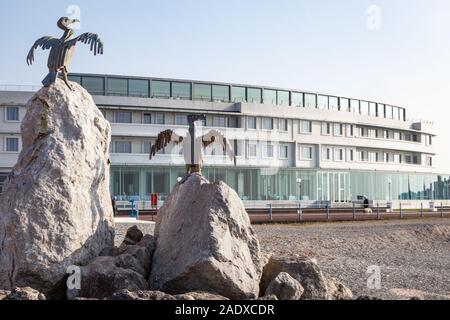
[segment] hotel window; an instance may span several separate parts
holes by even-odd
[[[401,164],[402,162],[402,158],[401,154],[394,154],[394,160],[392,160],[396,163]]]
[[[419,164],[418,156],[416,155],[414,155],[413,158],[413,164],[417,164],[415,165]]]
[[[301,93],[296,92],[292,92],[291,95],[291,105],[297,107],[303,107],[303,94]]]
[[[377,104],[377,117],[385,117],[384,113],[385,107],[383,104]]]
[[[149,84],[148,80],[144,80],[130,79],[129,82],[129,94],[130,96],[139,97],[149,97]]]
[[[279,131],[286,132],[288,132],[288,120],[286,119],[279,119]]]
[[[365,135],[365,131],[364,127],[357,127],[357,131],[358,137],[364,137]]]
[[[171,94],[170,82],[166,81],[162,81],[152,80],[151,83],[151,96],[155,98],[168,98],[172,95]]]
[[[247,101],[246,96],[246,88],[242,87],[232,87],[232,91],[231,89],[232,95],[232,102],[238,103],[236,102],[245,102]]]
[[[132,145],[131,141],[115,141],[114,146],[115,148],[114,153],[118,153],[131,154],[132,150]]]
[[[306,94],[304,95],[305,101],[305,107],[308,108],[316,108],[317,104],[316,103],[316,95],[312,94]]]
[[[274,105],[277,104],[277,95],[275,90],[264,89],[264,104],[270,104]]]
[[[301,160],[312,160],[313,158],[313,148],[310,146],[302,146],[301,149]]]
[[[115,96],[128,96],[128,81],[127,79],[113,78],[108,78],[108,95]]]
[[[176,99],[186,100],[190,100],[191,98],[191,85],[190,83],[176,82],[172,82],[172,97]]]
[[[326,123],[323,123],[323,134],[326,135],[331,135],[331,128],[332,124],[328,122],[324,122]]]
[[[369,152],[368,154],[368,158],[369,162],[377,162],[377,152]]]
[[[343,136],[344,133],[343,124],[334,124],[334,135],[337,136]]]
[[[277,91],[277,104],[279,105],[283,105],[288,106],[289,104],[289,92],[287,91]]]
[[[377,130],[375,129],[368,129],[368,137],[371,138],[377,138]]]
[[[19,150],[19,138],[11,137],[7,137],[5,140],[6,148],[6,152],[18,152]]]
[[[230,88],[229,86],[219,85],[213,85],[212,90],[213,97],[213,101],[224,102],[229,102],[230,100]]]
[[[0,195],[3,191],[3,187],[6,180],[8,176],[8,174],[6,173],[0,173]]]
[[[359,161],[363,162],[367,162],[369,160],[368,157],[368,152],[366,151],[358,151]]]
[[[344,161],[344,150],[342,149],[335,149],[335,161]]]
[[[6,115],[5,120],[8,121],[19,121],[19,107],[6,107]]]
[[[348,152],[347,161],[352,162],[354,161],[354,151],[353,149],[349,149]]]
[[[273,158],[274,156],[274,146],[271,144],[264,144],[263,147],[263,156],[266,158]]]
[[[329,97],[329,109],[332,110],[339,110],[338,98],[336,97]]]
[[[256,123],[256,117],[249,117],[251,116],[247,117],[247,125],[248,129],[255,129],[257,128]]]
[[[360,104],[360,114],[363,115],[369,115],[369,103],[365,101],[361,101]]]
[[[265,130],[273,130],[273,119],[271,118],[262,118],[262,129]]]
[[[176,114],[175,117],[175,125],[183,126],[187,126],[188,124],[188,122],[187,115]]]
[[[151,142],[149,141],[144,141],[142,147],[142,153],[145,154],[149,154],[151,150]]]
[[[143,116],[143,123],[146,124],[151,124],[151,113],[144,113]]]
[[[213,127],[227,128],[227,118],[225,117],[214,116],[213,119]]]
[[[401,139],[401,135],[399,131],[394,131],[394,140],[400,140]]]
[[[412,164],[412,156],[410,155],[405,155],[404,157],[406,165],[407,164]]]
[[[386,104],[385,109],[386,118],[391,119],[393,119],[393,107],[388,105],[387,106]]]
[[[132,112],[122,111],[117,111],[115,114],[115,122],[118,123],[132,123]]]
[[[212,99],[212,89],[211,85],[207,84],[194,84],[194,99],[196,100],[207,101],[211,101]]]
[[[353,112],[359,112],[359,102],[360,104],[359,100],[350,100],[350,111]]]
[[[104,78],[98,77],[83,77],[82,80],[82,84],[85,89],[90,93],[94,95],[104,95],[105,91],[105,87]]]
[[[433,138],[430,134],[428,137],[428,144],[431,145],[433,144]]]
[[[300,133],[304,134],[308,134],[312,133],[312,125],[311,121],[300,120]]]
[[[353,137],[354,135],[354,125],[350,125],[348,126],[348,130],[347,132],[348,136]]]
[[[377,114],[377,107],[376,103],[369,103],[369,115],[372,116],[376,116]]]
[[[390,139],[390,135],[389,133],[390,131],[385,129],[384,131],[383,129],[383,138],[386,139]]]
[[[433,165],[433,161],[432,157],[428,156],[427,156],[426,160],[427,166],[428,166],[432,167]]]
[[[163,113],[156,113],[155,116],[155,124],[162,125],[166,124],[165,123],[165,114]]]
[[[280,145],[279,148],[279,158],[282,159],[288,159],[289,147],[288,145]]]
[[[326,96],[318,95],[317,100],[317,107],[320,109],[328,109],[329,107],[328,100],[328,96]]]
[[[343,111],[349,111],[350,106],[349,105],[349,99],[344,98],[340,98],[340,110]]]
[[[323,150],[323,160],[327,161],[331,161],[332,155],[332,149],[328,147],[325,147]]]
[[[262,103],[262,90],[257,88],[247,88],[247,98],[248,102],[253,103]]]
[[[257,156],[257,144],[253,143],[249,143],[247,147],[247,151],[249,159],[250,158],[256,158]]]

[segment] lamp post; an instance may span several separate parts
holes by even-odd
[[[391,187],[392,185],[392,179],[388,178],[387,183],[388,181],[388,201],[392,201]]]

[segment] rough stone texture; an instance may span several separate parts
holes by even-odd
[[[73,82],[73,93],[59,78],[56,83],[47,88],[43,88],[28,102],[26,115],[21,125],[23,149],[15,166],[10,181],[6,185],[0,200],[0,288],[10,290],[15,287],[24,287],[29,286],[53,297],[64,294],[65,275],[68,266],[84,264],[100,253],[105,246],[112,245],[114,236],[113,223],[113,215],[109,190],[109,160],[110,126],[96,106],[92,98],[86,90]]]
[[[123,244],[128,245],[134,245],[139,242],[143,238],[143,234],[141,230],[135,225],[128,229],[124,239]]]
[[[191,297],[195,300],[210,300],[208,301],[215,300],[229,300],[229,299],[225,297],[215,293],[209,292],[200,291],[196,291],[194,292],[189,292],[184,295],[186,295]]]
[[[281,272],[279,275],[272,280],[266,290],[265,295],[268,296],[275,295],[278,300],[299,300],[302,295],[304,290],[300,283],[289,275],[289,274],[285,272]]]
[[[149,280],[151,289],[158,290],[174,294],[200,290],[215,292],[231,299],[257,298],[259,291],[259,282],[261,274],[261,267],[259,253],[259,243],[250,222],[242,202],[235,191],[222,182],[210,183],[202,176],[198,174],[193,174],[182,184],[177,184],[159,212],[155,229],[155,235],[157,239],[157,247],[153,258],[151,275]]]
[[[0,300],[2,300],[12,292],[10,291],[4,290],[0,290]]]
[[[104,299],[110,297],[115,293],[124,289],[131,291],[148,290],[148,284],[147,280],[150,272],[150,264],[157,240],[152,235],[146,235],[135,245],[123,246],[116,248],[119,254],[114,256],[101,256],[94,259],[89,265],[81,267],[81,290],[67,290],[67,297],[71,300],[78,297]]]
[[[23,288],[16,288],[5,297],[4,300],[46,300],[46,299],[45,295],[40,292],[29,287],[25,287]]]
[[[194,300],[194,298],[188,295],[173,295],[167,294],[163,292],[157,291],[146,291],[142,290],[136,291],[132,291],[124,289],[117,292],[112,295],[108,300]]]
[[[329,300],[352,299],[353,297],[351,291],[334,279],[323,273],[319,268],[316,261],[310,258],[296,257],[282,257],[272,256],[264,268],[263,275],[261,281],[261,292],[266,292],[267,289],[272,280],[281,272],[286,272],[300,283],[304,289],[304,293],[301,297],[302,300]]]

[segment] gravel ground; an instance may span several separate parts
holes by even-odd
[[[404,221],[366,222],[322,223],[298,225],[294,224],[254,225],[259,238],[263,252],[285,255],[304,255],[315,258],[323,270],[344,283],[352,290],[355,296],[367,295],[385,299],[408,299],[412,297],[420,297],[424,299],[450,299],[450,219],[431,219],[426,221],[414,220]],[[368,267],[375,265],[381,267],[381,290],[368,289],[367,280],[370,275],[366,273]],[[127,230],[134,223],[116,223],[116,245],[120,244]],[[154,224],[139,224],[139,228],[145,233],[153,233]]]
[[[408,299],[412,297],[420,297],[424,299],[450,299],[450,219],[438,219],[425,221],[355,222],[324,224],[284,225],[259,225],[255,226],[263,252],[287,255],[299,254],[316,258],[322,269],[345,284],[353,291],[355,296],[367,295],[385,299]],[[369,290],[366,283],[370,275],[366,273],[369,266],[378,265],[381,269],[381,290]]]

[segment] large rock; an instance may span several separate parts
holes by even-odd
[[[231,299],[257,298],[259,291],[259,282],[261,275],[261,265],[259,259],[259,243],[251,225],[243,204],[235,191],[222,182],[210,183],[200,174],[193,174],[183,183],[178,183],[175,187],[159,212],[155,228],[155,235],[157,239],[157,246],[152,262],[152,269],[149,282],[151,290],[158,290],[174,294],[195,291],[205,291],[214,292]]]
[[[104,247],[113,245],[113,214],[109,190],[109,161],[110,125],[104,118],[87,91],[73,82],[73,92],[60,80],[54,84],[41,90],[28,102],[26,115],[21,126],[23,148],[16,165],[0,199],[0,288],[10,290],[15,287],[32,287],[55,298],[64,295],[66,270],[71,265],[84,265],[99,254]]]
[[[67,296],[70,301],[79,297],[103,299],[113,296],[113,294],[122,290],[127,290],[131,292],[148,290],[148,278],[150,271],[150,265],[156,242],[155,238],[150,235],[146,235],[135,245],[122,245],[118,249],[118,254],[114,256],[99,256],[86,266],[80,267],[81,275],[81,285],[79,290],[73,289],[67,290]]]
[[[288,273],[282,272],[275,278],[271,281],[265,292],[265,296],[272,296],[272,295],[276,296],[278,300],[300,300],[304,290],[300,283],[289,275]]]
[[[282,257],[272,256],[264,268],[261,283],[261,292],[266,292],[269,285],[281,272],[287,273],[301,284],[304,289],[304,292],[301,297],[302,300],[339,300],[352,299],[353,297],[352,292],[341,283],[335,279],[323,273],[315,261],[309,258],[297,257]]]
[[[171,295],[163,292],[157,291],[148,291],[142,290],[136,291],[132,291],[124,289],[117,292],[112,295],[108,300],[195,300],[194,298],[188,295]]]

